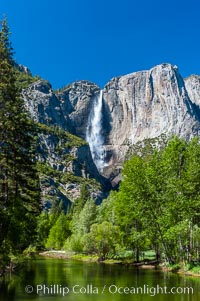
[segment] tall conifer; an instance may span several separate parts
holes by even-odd
[[[36,168],[34,153],[34,140],[35,128],[33,123],[25,110],[23,101],[20,97],[20,92],[16,85],[16,74],[15,65],[13,57],[13,50],[9,38],[9,30],[6,19],[1,22],[0,39],[0,251],[3,252],[9,248],[11,252],[21,250],[31,243],[35,228],[36,220],[35,216],[39,213],[39,200],[40,196],[39,187],[39,181]]]

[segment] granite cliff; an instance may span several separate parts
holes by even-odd
[[[90,196],[98,201],[102,199],[110,188],[110,182],[100,174],[95,165],[92,158],[89,146],[87,142],[72,133],[76,133],[76,129],[73,120],[81,126],[88,121],[81,119],[81,110],[85,109],[86,104],[88,100],[87,93],[96,89],[93,85],[90,87],[87,82],[84,82],[83,95],[80,95],[81,104],[77,106],[78,99],[75,99],[73,92],[74,89],[79,94],[77,83],[72,84],[72,89],[65,88],[62,92],[55,93],[52,89],[51,84],[44,80],[38,80],[22,90],[22,96],[25,101],[26,107],[37,124],[38,129],[37,138],[37,151],[38,167],[40,174],[43,203],[44,207],[50,207],[53,201],[63,201],[65,207],[79,197],[82,185],[85,185],[90,192]]]
[[[123,162],[132,145],[140,142],[146,139],[153,139],[165,135],[167,138],[174,134],[187,139],[200,134],[200,76],[192,76],[184,80],[181,76],[177,67],[169,64],[162,64],[146,71],[142,71],[114,78],[107,83],[100,94],[100,87],[95,84],[88,81],[79,81],[67,86],[61,90],[53,91],[50,84],[46,81],[40,80],[23,90],[22,94],[31,115],[36,121],[46,125],[60,128],[87,141],[90,145],[90,151],[87,143],[80,152],[89,154],[85,158],[85,165],[90,164],[87,177],[95,178],[102,183],[105,181],[102,176],[110,179],[114,185],[119,181],[118,176]],[[92,141],[97,141],[101,140],[96,151]],[[51,162],[52,153],[48,152],[48,161]],[[93,122],[95,118],[98,123],[98,129],[93,130],[97,123]],[[98,165],[97,160],[101,160],[104,164]],[[102,116],[95,116],[100,113]],[[98,171],[94,164],[96,163]]]
[[[200,105],[200,76],[195,75],[191,75],[191,76],[185,79],[185,86],[188,93],[188,95],[192,103],[196,106],[197,106],[197,113],[199,113]]]
[[[186,85],[183,79],[179,73],[177,67],[169,64],[161,64],[147,71],[138,72],[112,79],[105,87],[103,91],[103,96],[107,113],[107,129],[109,129],[106,136],[106,143],[105,148],[108,154],[109,166],[116,165],[123,160],[125,154],[128,150],[129,146],[143,140],[158,137],[164,134],[168,137],[174,134],[184,138],[189,139],[200,133],[200,120],[198,103],[199,99],[198,95],[200,86],[198,82],[192,82],[190,85],[192,92],[187,91]]]

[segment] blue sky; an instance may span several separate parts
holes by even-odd
[[[183,1],[177,0],[169,0],[165,1],[157,0],[143,0],[138,1],[132,0],[55,0],[0,0],[0,15],[6,14],[12,34],[11,39],[16,53],[15,55],[17,62],[28,66],[34,75],[38,75],[50,81],[55,89],[77,80],[83,79],[93,81],[103,87],[106,82],[113,77],[141,70],[148,69],[163,62],[168,62],[177,65],[181,74],[185,77],[193,73],[200,74],[200,63],[199,59],[200,51],[200,4],[198,0]]]

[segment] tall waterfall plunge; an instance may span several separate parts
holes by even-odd
[[[89,115],[87,128],[86,131],[86,140],[89,144],[93,160],[96,165],[98,170],[102,172],[104,165],[105,167],[104,156],[104,148],[103,143],[104,145],[104,139],[102,135],[102,106],[103,102],[102,95],[102,89],[99,94],[99,95],[95,96],[92,109]]]

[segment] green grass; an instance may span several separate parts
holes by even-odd
[[[194,267],[190,270],[191,272],[196,274],[200,274],[200,266],[195,266],[197,267]]]
[[[72,255],[71,259],[78,260],[86,262],[94,262],[98,261],[98,256],[96,255],[92,255],[78,254],[74,254],[76,255]]]

